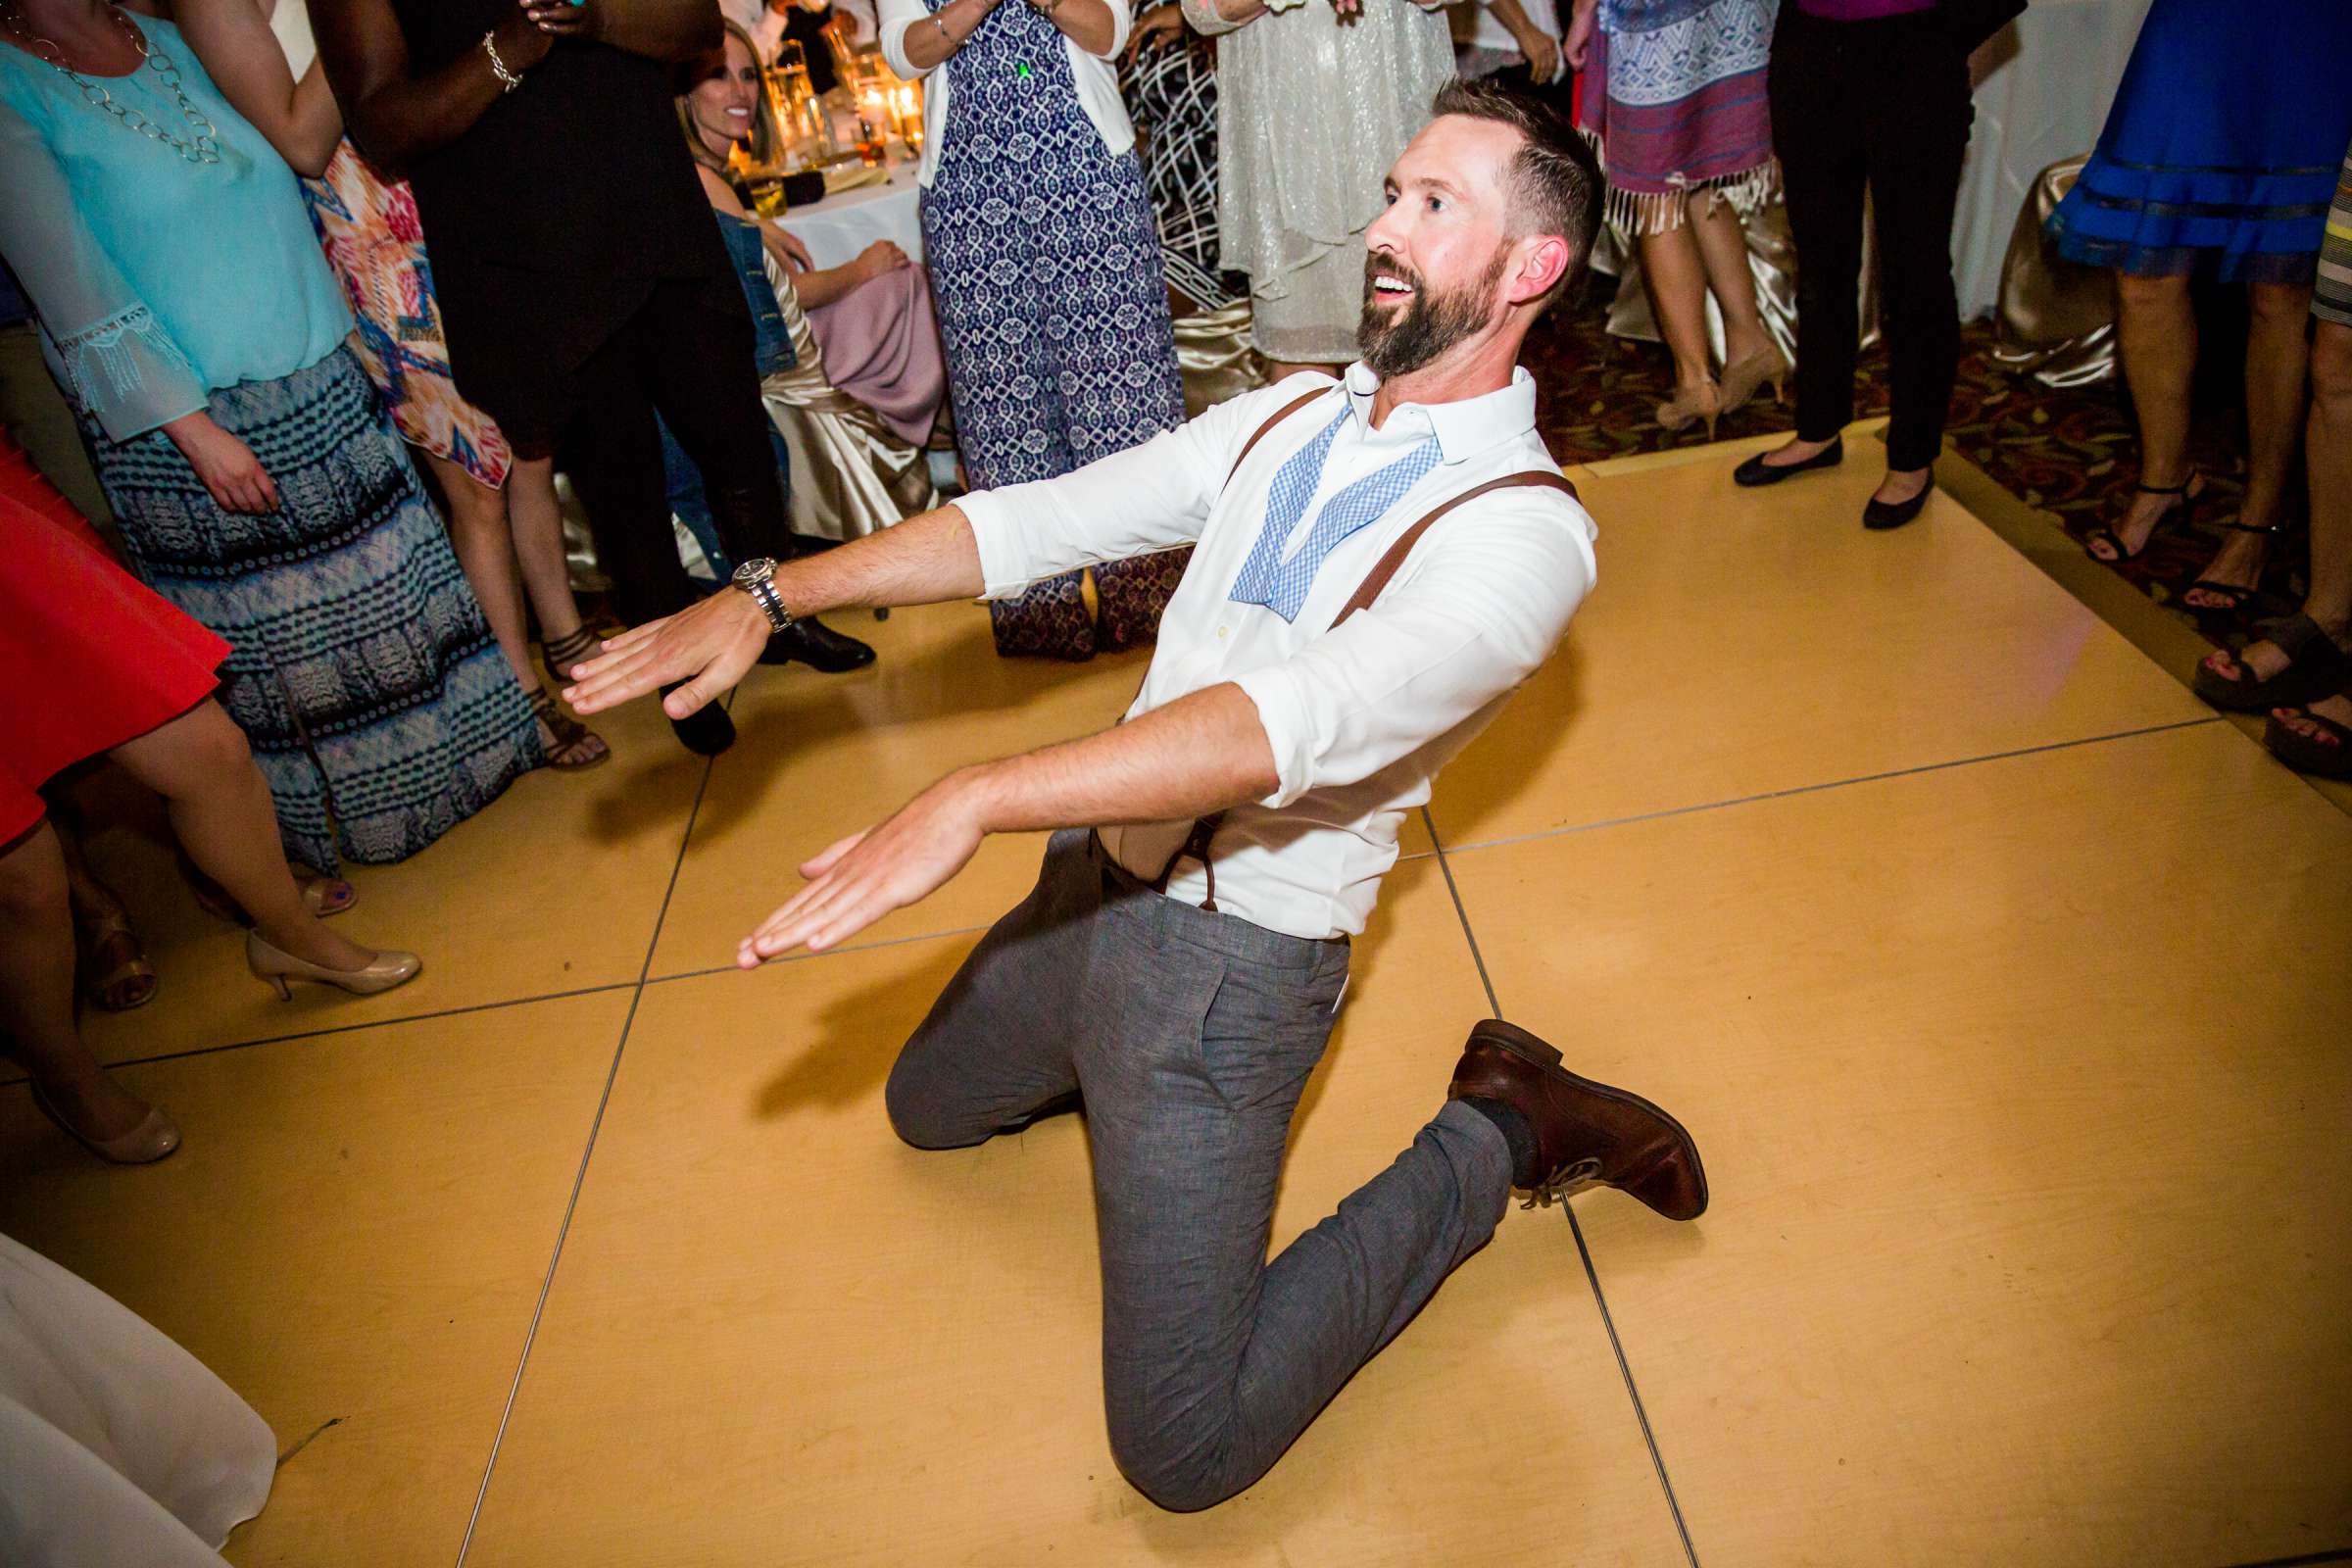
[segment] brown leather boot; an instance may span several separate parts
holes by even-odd
[[[1689,1133],[1663,1110],[1636,1095],[1578,1077],[1560,1066],[1561,1054],[1533,1034],[1501,1020],[1489,1019],[1474,1027],[1448,1089],[1448,1099],[1479,1098],[1506,1103],[1520,1113],[1536,1140],[1538,1178],[1526,1206],[1547,1205],[1592,1186],[1617,1187],[1672,1220],[1690,1220],[1703,1213],[1709,1198],[1699,1154]]]

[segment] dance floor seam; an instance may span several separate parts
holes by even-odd
[[[1616,816],[1513,835],[1450,844],[1439,840],[1435,821],[1424,814],[1441,856],[1507,848],[1567,836],[1726,809],[2055,752],[2059,752],[2174,731],[2228,723],[2222,714],[2203,716],[1952,759],[1712,801]]]
[[[1699,1568],[1699,1560],[1632,1368],[1618,1333],[1586,1238],[1572,1206],[1562,1202],[1560,1209],[1570,1228],[1584,1272],[1650,1459],[1678,1534],[1683,1551],[1691,1568]],[[1489,1006],[1497,1019],[1505,1016],[1445,848],[1425,806],[1420,812],[1437,848],[1433,852],[1443,873],[1452,906],[1470,950]]]
[[[464,1568],[495,1475],[498,1457],[528,1369],[532,1349],[561,1267],[565,1243],[586,1183],[597,1143],[649,978],[656,951],[713,769],[708,761],[702,768],[662,903],[647,942],[644,958],[587,1133],[500,1415],[456,1557],[456,1568]]]

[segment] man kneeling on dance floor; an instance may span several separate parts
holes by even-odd
[[[740,946],[745,968],[799,948],[821,952],[945,884],[992,833],[1054,829],[1036,890],[984,937],[898,1057],[885,1096],[893,1127],[920,1149],[966,1147],[1082,1102],[1099,1202],[1107,1422],[1116,1463],[1142,1493],[1168,1509],[1204,1509],[1250,1486],[1498,1224],[1513,1186],[1549,1200],[1589,1185],[1617,1186],[1671,1219],[1693,1219],[1707,1203],[1700,1157],[1685,1130],[1646,1101],[1562,1071],[1556,1050],[1497,1019],[1474,1026],[1442,1107],[1398,1158],[1268,1263],[1269,1226],[1292,1115],[1321,1052],[1403,814],[1428,800],[1433,778],[1546,658],[1593,578],[1592,525],[1535,432],[1535,385],[1515,355],[1538,314],[1582,270],[1594,230],[1599,181],[1589,153],[1549,112],[1483,84],[1454,83],[1389,176],[1389,210],[1369,228],[1360,361],[1339,380],[1303,373],[1064,477],[976,495],[829,553],[737,573],[741,589],[610,642],[566,697],[589,713],[693,675],[664,705],[679,717],[742,679],[774,627],[833,610],[1005,596],[1087,564],[1195,545],[1141,692],[1121,723],[1102,734],[953,772],[872,830],[830,847],[801,869],[809,882]]]

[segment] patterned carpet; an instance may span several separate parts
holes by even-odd
[[[1962,361],[1948,433],[1957,451],[2012,493],[2054,514],[2077,540],[2122,515],[2136,481],[2136,444],[2130,413],[2116,384],[2055,392],[2010,372],[1991,359],[1992,324],[1984,320],[1964,327]],[[1705,444],[1703,427],[1671,436],[1656,425],[1652,411],[1671,391],[1672,364],[1663,345],[1611,338],[1603,330],[1606,291],[1599,290],[1582,308],[1549,317],[1530,337],[1522,359],[1539,379],[1539,423],[1557,460],[1567,464]],[[2242,419],[2233,408],[2200,410],[2191,455],[2209,483],[2195,525],[2160,534],[2138,561],[2116,568],[2145,595],[2193,621],[2177,598],[2198,575],[2226,536],[2217,523],[2234,516],[2242,494]],[[2275,552],[2265,586],[2279,602],[2250,606],[2231,641],[2243,641],[2243,619],[2283,612],[2299,602],[2303,545],[2299,537]],[[1793,411],[1773,406],[1768,394],[1718,424],[1719,441],[1792,430]],[[1855,401],[1858,417],[1886,413],[1886,355],[1882,346],[1862,356]],[[2232,627],[2204,623],[2199,630],[2221,642]]]

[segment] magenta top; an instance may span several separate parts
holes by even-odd
[[[1796,8],[1805,15],[1824,20],[1841,22],[1862,22],[1933,9],[1937,0],[1795,0]]]

